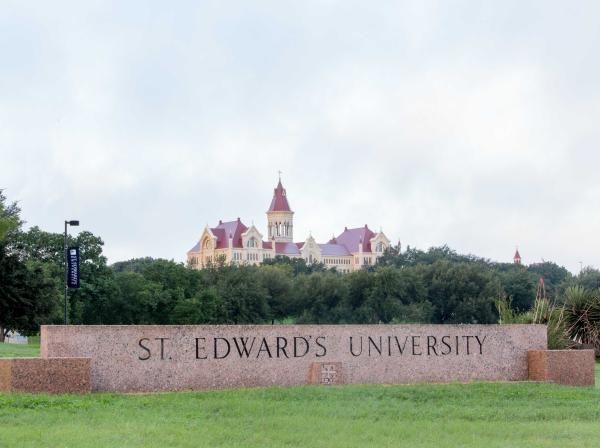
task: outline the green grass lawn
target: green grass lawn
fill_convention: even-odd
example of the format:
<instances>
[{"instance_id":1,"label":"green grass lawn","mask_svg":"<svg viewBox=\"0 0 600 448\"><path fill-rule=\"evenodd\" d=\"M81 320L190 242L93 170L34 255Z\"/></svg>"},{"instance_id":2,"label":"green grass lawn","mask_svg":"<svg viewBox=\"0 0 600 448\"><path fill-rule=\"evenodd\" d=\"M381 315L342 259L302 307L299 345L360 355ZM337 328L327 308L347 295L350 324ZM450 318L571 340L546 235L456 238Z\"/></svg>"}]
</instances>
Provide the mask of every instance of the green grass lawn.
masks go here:
<instances>
[{"instance_id":1,"label":"green grass lawn","mask_svg":"<svg viewBox=\"0 0 600 448\"><path fill-rule=\"evenodd\" d=\"M577 388L545 384L521 383L487 383L403 386L372 386L302 387L131 395L99 393L81 396L65 395L58 396L15 394L0 394L0 447L336 447L552 447L599 447L600 441L600 365L597 365L597 388Z\"/></svg>"},{"instance_id":2,"label":"green grass lawn","mask_svg":"<svg viewBox=\"0 0 600 448\"><path fill-rule=\"evenodd\" d=\"M40 350L39 337L33 343L27 344L12 344L0 343L0 357L39 357Z\"/></svg>"}]
</instances>

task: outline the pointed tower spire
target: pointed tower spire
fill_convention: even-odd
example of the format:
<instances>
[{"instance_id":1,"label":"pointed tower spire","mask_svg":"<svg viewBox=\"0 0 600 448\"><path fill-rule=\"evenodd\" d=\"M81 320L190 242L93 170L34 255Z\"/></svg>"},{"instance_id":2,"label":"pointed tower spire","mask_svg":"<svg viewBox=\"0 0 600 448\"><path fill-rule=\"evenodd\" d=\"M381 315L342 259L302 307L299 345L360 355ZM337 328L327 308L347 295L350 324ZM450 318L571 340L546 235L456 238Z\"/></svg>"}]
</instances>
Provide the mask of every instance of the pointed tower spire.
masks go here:
<instances>
[{"instance_id":1,"label":"pointed tower spire","mask_svg":"<svg viewBox=\"0 0 600 448\"><path fill-rule=\"evenodd\" d=\"M270 239L273 239L277 242L293 242L293 216L294 212L290 209L286 191L281 182L281 171L278 171L279 176L278 183L274 191L273 197L269 208L267 212L268 226L268 234Z\"/></svg>"},{"instance_id":2,"label":"pointed tower spire","mask_svg":"<svg viewBox=\"0 0 600 448\"><path fill-rule=\"evenodd\" d=\"M517 248L515 254L513 258L514 265L515 264L521 265L521 257L519 251L517 246Z\"/></svg>"},{"instance_id":3,"label":"pointed tower spire","mask_svg":"<svg viewBox=\"0 0 600 448\"><path fill-rule=\"evenodd\" d=\"M290 212L291 210L287 199L287 195L286 191L281 182L281 178L279 178L278 184L274 190L274 194L268 211L283 211Z\"/></svg>"}]
</instances>

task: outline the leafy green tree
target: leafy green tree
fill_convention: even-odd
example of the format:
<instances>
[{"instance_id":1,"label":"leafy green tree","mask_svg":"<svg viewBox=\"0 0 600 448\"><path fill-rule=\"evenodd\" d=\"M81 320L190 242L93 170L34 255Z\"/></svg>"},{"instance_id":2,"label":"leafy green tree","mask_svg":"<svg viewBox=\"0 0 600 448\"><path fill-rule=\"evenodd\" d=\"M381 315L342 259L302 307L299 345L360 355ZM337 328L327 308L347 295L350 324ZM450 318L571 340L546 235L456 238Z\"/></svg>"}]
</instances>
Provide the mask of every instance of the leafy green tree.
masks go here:
<instances>
[{"instance_id":1,"label":"leafy green tree","mask_svg":"<svg viewBox=\"0 0 600 448\"><path fill-rule=\"evenodd\" d=\"M273 324L275 320L282 320L293 314L292 287L292 281L293 271L291 265L280 264L272 265L260 266L257 271L258 278L260 283L267 293L267 302L270 312L270 319Z\"/></svg>"},{"instance_id":2,"label":"leafy green tree","mask_svg":"<svg viewBox=\"0 0 600 448\"><path fill-rule=\"evenodd\" d=\"M141 296L149 294L145 290L147 287L151 290L157 288L152 288L142 274L135 272L119 272L114 275L115 282L117 289L117 294L111 297L110 303L107 307L108 313L104 315L104 319L105 323L118 324L150 324L155 323L152 316L153 312L148 310L145 301Z\"/></svg>"},{"instance_id":3,"label":"leafy green tree","mask_svg":"<svg viewBox=\"0 0 600 448\"><path fill-rule=\"evenodd\" d=\"M181 290L167 290L160 283L148 280L141 274L134 272L122 272L115 274L115 278L118 290L118 299L113 302L111 318L121 321L116 323L135 324L166 324L170 323L172 313L177 302L184 299Z\"/></svg>"},{"instance_id":4,"label":"leafy green tree","mask_svg":"<svg viewBox=\"0 0 600 448\"><path fill-rule=\"evenodd\" d=\"M400 270L388 267L384 267L376 270L372 273L373 281L370 288L366 293L366 299L361 306L356 310L357 316L362 321L366 323L389 323L400 314L400 307L402 303L401 295L402 293L402 280Z\"/></svg>"},{"instance_id":5,"label":"leafy green tree","mask_svg":"<svg viewBox=\"0 0 600 448\"><path fill-rule=\"evenodd\" d=\"M333 272L315 272L308 275L301 275L296 278L294 284L294 298L297 308L301 313L298 317L298 323L330 324L331 323L347 323L347 318L350 314L347 307L348 301L348 285L344 280L343 275Z\"/></svg>"},{"instance_id":6,"label":"leafy green tree","mask_svg":"<svg viewBox=\"0 0 600 448\"><path fill-rule=\"evenodd\" d=\"M69 322L75 324L114 322L117 318L106 316L109 311L111 298L116 292L112 271L108 267L102 249L104 244L101 238L88 231L82 231L75 237L69 236L68 245L78 246L80 250L80 278L81 288L69 290ZM57 322L62 322L62 311L64 280L64 236L59 233L46 232L35 226L26 231L17 233L11 241L11 246L21 259L29 265L33 265L41 267L49 278L53 285L57 313L51 320Z\"/></svg>"},{"instance_id":7,"label":"leafy green tree","mask_svg":"<svg viewBox=\"0 0 600 448\"><path fill-rule=\"evenodd\" d=\"M25 232L21 231L14 233L11 238L9 243L12 251L18 255L20 259L29 266L41 269L52 286L52 290L51 294L55 303L54 314L50 316L47 323L62 323L64 318L63 305L64 272L63 261L63 251L64 239L61 234L46 232L35 226Z\"/></svg>"},{"instance_id":8,"label":"leafy green tree","mask_svg":"<svg viewBox=\"0 0 600 448\"><path fill-rule=\"evenodd\" d=\"M144 257L142 258L136 258L125 261L116 262L111 265L112 270L115 272L132 272L143 273L146 268L156 262L155 258L149 257Z\"/></svg>"},{"instance_id":9,"label":"leafy green tree","mask_svg":"<svg viewBox=\"0 0 600 448\"><path fill-rule=\"evenodd\" d=\"M69 294L70 315L69 322L76 324L82 324L95 323L94 313L91 309L98 300L102 300L116 291L113 281L113 274L107 265L106 257L102 254L104 243L101 238L88 231L82 231L75 237L71 238L68 244L79 247L80 257L80 281L81 287L77 289L70 289Z\"/></svg>"},{"instance_id":10,"label":"leafy green tree","mask_svg":"<svg viewBox=\"0 0 600 448\"><path fill-rule=\"evenodd\" d=\"M328 270L325 265L321 263L313 263L309 264L302 258L292 258L285 256L278 255L273 258L265 260L262 265L280 265L289 266L292 268L294 276L301 274L309 274L315 272L323 272Z\"/></svg>"},{"instance_id":11,"label":"leafy green tree","mask_svg":"<svg viewBox=\"0 0 600 448\"><path fill-rule=\"evenodd\" d=\"M552 262L542 262L529 265L526 269L535 275L544 279L547 297L553 302L558 300L561 293L560 286L565 283L570 281L572 278L572 274L567 269Z\"/></svg>"},{"instance_id":12,"label":"leafy green tree","mask_svg":"<svg viewBox=\"0 0 600 448\"><path fill-rule=\"evenodd\" d=\"M3 190L0 189L0 242L2 241L13 232L19 229L23 223L20 218L20 210L16 202L8 203L6 198L3 193Z\"/></svg>"},{"instance_id":13,"label":"leafy green tree","mask_svg":"<svg viewBox=\"0 0 600 448\"><path fill-rule=\"evenodd\" d=\"M345 322L356 323L360 323L364 318L361 314L355 311L358 310L365 310L367 306L367 302L371 297L370 292L375 282L374 275L366 270L360 270L346 274L344 279L345 279L348 289L348 293L346 301L347 305L345 315L341 316Z\"/></svg>"},{"instance_id":14,"label":"leafy green tree","mask_svg":"<svg viewBox=\"0 0 600 448\"><path fill-rule=\"evenodd\" d=\"M52 295L52 285L40 267L29 269L26 264L20 261L16 255L7 253L5 244L0 244L0 342L4 341L6 335L11 331L17 331L23 334L31 334L37 332L40 324L44 322L51 314L55 305Z\"/></svg>"},{"instance_id":15,"label":"leafy green tree","mask_svg":"<svg viewBox=\"0 0 600 448\"><path fill-rule=\"evenodd\" d=\"M498 279L491 270L479 264L463 263L454 264L446 260L439 260L432 264L420 266L425 284L428 285L428 299L433 307L432 323L495 323L498 319L498 314L495 305L495 300L504 294Z\"/></svg>"},{"instance_id":16,"label":"leafy green tree","mask_svg":"<svg viewBox=\"0 0 600 448\"><path fill-rule=\"evenodd\" d=\"M63 254L64 238L62 234L43 231L38 226L34 226L25 232L20 232L13 237L10 245L19 255L23 260L34 260L41 263L47 263L56 267L57 272L62 271L64 256Z\"/></svg>"},{"instance_id":17,"label":"leafy green tree","mask_svg":"<svg viewBox=\"0 0 600 448\"><path fill-rule=\"evenodd\" d=\"M524 266L511 264L511 268L500 274L499 279L513 309L518 312L522 312L531 308L534 302L535 298L537 283L537 275L527 270Z\"/></svg>"},{"instance_id":18,"label":"leafy green tree","mask_svg":"<svg viewBox=\"0 0 600 448\"><path fill-rule=\"evenodd\" d=\"M399 269L388 266L378 266L372 272L360 271L349 274L350 286L350 303L353 317L351 321L358 323L422 322L428 322L431 318L431 305L427 301L427 291L417 271L411 267L406 267Z\"/></svg>"},{"instance_id":19,"label":"leafy green tree","mask_svg":"<svg viewBox=\"0 0 600 448\"><path fill-rule=\"evenodd\" d=\"M215 288L211 287L203 290L193 297L183 299L177 303L173 311L172 323L177 324L219 324L226 321L226 317L224 307L224 302L219 296Z\"/></svg>"},{"instance_id":20,"label":"leafy green tree","mask_svg":"<svg viewBox=\"0 0 600 448\"><path fill-rule=\"evenodd\" d=\"M399 270L399 286L396 294L400 302L398 309L392 319L394 322L419 323L427 323L431 322L433 310L432 304L428 301L427 288L423 281L423 279L415 267L409 267Z\"/></svg>"},{"instance_id":21,"label":"leafy green tree","mask_svg":"<svg viewBox=\"0 0 600 448\"><path fill-rule=\"evenodd\" d=\"M577 285L581 287L591 291L600 289L600 270L595 269L591 267L586 267L580 272L574 280Z\"/></svg>"},{"instance_id":22,"label":"leafy green tree","mask_svg":"<svg viewBox=\"0 0 600 448\"><path fill-rule=\"evenodd\" d=\"M223 266L213 270L208 277L208 285L215 287L218 294L223 301L224 319L222 323L233 324L240 324L263 323L269 321L270 313L267 298L268 294L266 289L261 283L257 274L258 267L254 266Z\"/></svg>"},{"instance_id":23,"label":"leafy green tree","mask_svg":"<svg viewBox=\"0 0 600 448\"><path fill-rule=\"evenodd\" d=\"M400 253L394 248L388 249L384 254L377 262L380 265L401 267L405 266L426 265L432 264L437 261L444 260L454 263L479 263L486 264L490 261L471 255L465 255L459 254L445 245L440 247L432 247L425 251L409 247L405 251Z\"/></svg>"},{"instance_id":24,"label":"leafy green tree","mask_svg":"<svg viewBox=\"0 0 600 448\"><path fill-rule=\"evenodd\" d=\"M53 299L53 285L43 267L38 264L27 264L14 249L13 243L15 235L19 233L22 222L19 215L20 211L16 203L8 204L4 195L0 189L0 343L10 331L18 331L25 334L29 334L37 331L39 324L47 320L55 307Z\"/></svg>"}]
</instances>

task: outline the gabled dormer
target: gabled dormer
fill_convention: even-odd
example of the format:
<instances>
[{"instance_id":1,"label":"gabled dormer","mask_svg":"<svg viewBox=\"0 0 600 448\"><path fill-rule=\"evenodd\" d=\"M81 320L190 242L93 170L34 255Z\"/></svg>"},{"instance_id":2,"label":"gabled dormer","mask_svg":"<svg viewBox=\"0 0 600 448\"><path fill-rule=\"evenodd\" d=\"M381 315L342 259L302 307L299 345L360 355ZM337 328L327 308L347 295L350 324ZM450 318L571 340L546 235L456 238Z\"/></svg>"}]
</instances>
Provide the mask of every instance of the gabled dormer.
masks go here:
<instances>
[{"instance_id":1,"label":"gabled dormer","mask_svg":"<svg viewBox=\"0 0 600 448\"><path fill-rule=\"evenodd\" d=\"M200 237L199 242L199 251L211 251L217 248L218 240L217 236L215 235L207 225L203 231Z\"/></svg>"},{"instance_id":2,"label":"gabled dormer","mask_svg":"<svg viewBox=\"0 0 600 448\"><path fill-rule=\"evenodd\" d=\"M312 235L309 235L305 242L300 250L301 257L305 259L306 262L310 264L315 263L321 262L322 256L320 246L316 242Z\"/></svg>"},{"instance_id":3,"label":"gabled dormer","mask_svg":"<svg viewBox=\"0 0 600 448\"><path fill-rule=\"evenodd\" d=\"M390 247L391 242L382 231L381 231L374 236L374 237L370 239L371 246L371 250L377 257L382 256L386 249Z\"/></svg>"},{"instance_id":4,"label":"gabled dormer","mask_svg":"<svg viewBox=\"0 0 600 448\"><path fill-rule=\"evenodd\" d=\"M262 240L263 236L254 225L251 225L246 232L242 233L241 238L242 236L242 244L245 249L262 249Z\"/></svg>"}]
</instances>

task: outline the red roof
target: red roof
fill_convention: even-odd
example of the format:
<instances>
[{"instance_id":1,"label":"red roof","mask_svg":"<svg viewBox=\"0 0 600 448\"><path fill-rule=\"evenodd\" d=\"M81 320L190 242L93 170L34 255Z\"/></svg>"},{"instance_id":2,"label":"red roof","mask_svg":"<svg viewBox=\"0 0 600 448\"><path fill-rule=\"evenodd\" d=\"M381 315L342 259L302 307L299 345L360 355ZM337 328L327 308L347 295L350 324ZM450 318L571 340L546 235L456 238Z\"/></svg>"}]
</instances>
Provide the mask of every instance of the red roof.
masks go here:
<instances>
[{"instance_id":1,"label":"red roof","mask_svg":"<svg viewBox=\"0 0 600 448\"><path fill-rule=\"evenodd\" d=\"M518 249L517 249L514 256L514 259L521 259L521 257L519 253Z\"/></svg>"},{"instance_id":2,"label":"red roof","mask_svg":"<svg viewBox=\"0 0 600 448\"><path fill-rule=\"evenodd\" d=\"M274 195L268 211L291 211L287 198L286 191L282 185L281 181L280 179L277 186L274 190Z\"/></svg>"},{"instance_id":3,"label":"red roof","mask_svg":"<svg viewBox=\"0 0 600 448\"><path fill-rule=\"evenodd\" d=\"M262 244L262 248L265 249L272 249L272 242L267 242L263 241Z\"/></svg>"},{"instance_id":4,"label":"red roof","mask_svg":"<svg viewBox=\"0 0 600 448\"><path fill-rule=\"evenodd\" d=\"M295 243L291 242L276 242L275 244L275 248L276 254L291 255L299 255L300 253L298 247Z\"/></svg>"},{"instance_id":5,"label":"red roof","mask_svg":"<svg viewBox=\"0 0 600 448\"><path fill-rule=\"evenodd\" d=\"M220 221L218 226L209 230L217 237L217 242L216 249L228 248L228 244L229 235L231 235L233 239L233 247L238 248L243 248L241 235L248 230L248 227L243 224L238 217L237 221L223 222Z\"/></svg>"},{"instance_id":6,"label":"red roof","mask_svg":"<svg viewBox=\"0 0 600 448\"><path fill-rule=\"evenodd\" d=\"M373 232L365 225L364 227L349 229L345 228L344 232L340 234L337 238L332 239L328 244L336 244L345 246L350 253L355 253L359 251L359 243L363 243L363 252L371 252L371 246L370 241L376 234Z\"/></svg>"}]
</instances>

